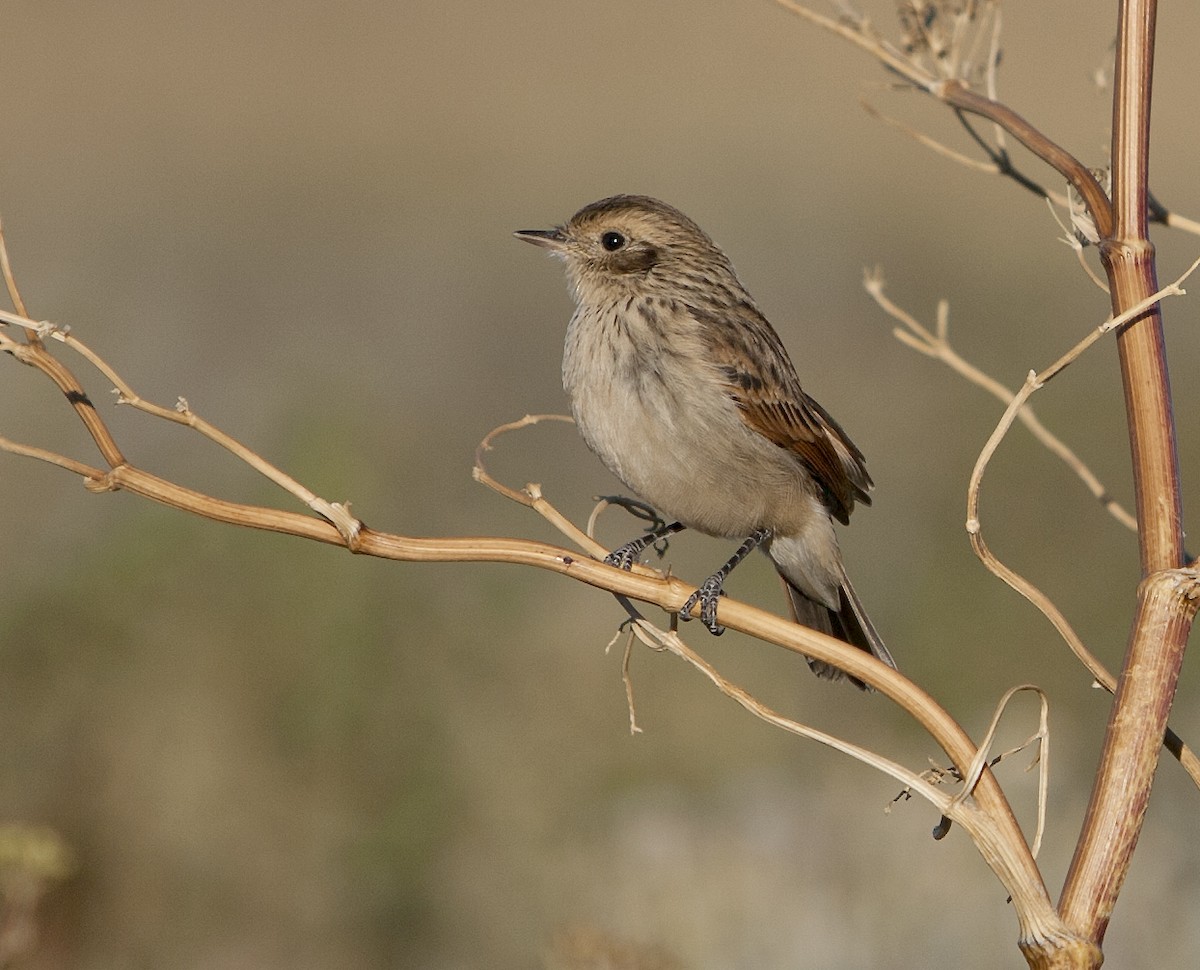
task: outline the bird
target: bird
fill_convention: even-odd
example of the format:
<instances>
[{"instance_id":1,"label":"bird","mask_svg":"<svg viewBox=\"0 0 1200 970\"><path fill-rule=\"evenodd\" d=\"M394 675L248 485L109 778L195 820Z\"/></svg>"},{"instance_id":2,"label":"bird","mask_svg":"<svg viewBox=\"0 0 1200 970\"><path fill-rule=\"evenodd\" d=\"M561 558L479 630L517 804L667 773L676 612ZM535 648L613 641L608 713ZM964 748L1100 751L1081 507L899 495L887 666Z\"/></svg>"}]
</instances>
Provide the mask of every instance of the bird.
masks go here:
<instances>
[{"instance_id":1,"label":"bird","mask_svg":"<svg viewBox=\"0 0 1200 970\"><path fill-rule=\"evenodd\" d=\"M784 344L739 279L728 257L694 221L667 203L643 195L615 195L585 206L556 228L516 231L515 237L545 249L563 261L576 307L566 330L562 377L574 420L585 443L627 488L658 510L666 523L609 553L604 562L628 570L646 547L684 529L741 542L733 556L700 585L678 614L686 620L698 604L701 621L716 636L724 631L717 621L718 601L729 573L757 547L765 552L782 578L793 620L864 650L895 669L895 662L870 620L845 571L832 520L847 524L856 503L869 504L872 484L863 455L829 413L804 391ZM836 681L846 672L823 661L806 658L816 674Z\"/></svg>"}]
</instances>

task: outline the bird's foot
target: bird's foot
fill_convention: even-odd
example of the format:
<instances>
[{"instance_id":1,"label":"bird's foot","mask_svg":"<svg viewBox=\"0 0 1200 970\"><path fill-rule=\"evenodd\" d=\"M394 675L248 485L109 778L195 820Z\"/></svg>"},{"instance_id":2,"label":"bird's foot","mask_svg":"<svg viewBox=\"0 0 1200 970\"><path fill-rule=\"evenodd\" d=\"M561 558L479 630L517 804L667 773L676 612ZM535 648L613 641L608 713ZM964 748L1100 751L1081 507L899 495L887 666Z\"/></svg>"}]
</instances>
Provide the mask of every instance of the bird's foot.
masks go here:
<instances>
[{"instance_id":1,"label":"bird's foot","mask_svg":"<svg viewBox=\"0 0 1200 970\"><path fill-rule=\"evenodd\" d=\"M755 549L771 537L771 531L765 528L758 528L746 539L730 559L715 573L707 578L682 606L679 615L685 620L690 619L691 610L699 603L701 608L700 619L714 636L720 636L726 629L716 621L717 608L720 596L724 595L723 584L734 568Z\"/></svg>"},{"instance_id":2,"label":"bird's foot","mask_svg":"<svg viewBox=\"0 0 1200 970\"><path fill-rule=\"evenodd\" d=\"M629 571L643 549L649 544L641 539L635 539L617 548L604 557L605 564Z\"/></svg>"},{"instance_id":3,"label":"bird's foot","mask_svg":"<svg viewBox=\"0 0 1200 970\"><path fill-rule=\"evenodd\" d=\"M723 584L727 574L719 572L706 579L681 607L678 615L684 620L691 620L691 610L698 604L700 605L700 619L707 629L715 636L721 636L726 628L718 624L716 618L717 608L720 596L724 595Z\"/></svg>"},{"instance_id":4,"label":"bird's foot","mask_svg":"<svg viewBox=\"0 0 1200 970\"><path fill-rule=\"evenodd\" d=\"M605 564L629 571L638 558L641 552L649 546L663 540L668 536L680 531L684 528L681 523L677 522L667 525L661 525L641 536L632 540L610 552L603 560Z\"/></svg>"}]
</instances>

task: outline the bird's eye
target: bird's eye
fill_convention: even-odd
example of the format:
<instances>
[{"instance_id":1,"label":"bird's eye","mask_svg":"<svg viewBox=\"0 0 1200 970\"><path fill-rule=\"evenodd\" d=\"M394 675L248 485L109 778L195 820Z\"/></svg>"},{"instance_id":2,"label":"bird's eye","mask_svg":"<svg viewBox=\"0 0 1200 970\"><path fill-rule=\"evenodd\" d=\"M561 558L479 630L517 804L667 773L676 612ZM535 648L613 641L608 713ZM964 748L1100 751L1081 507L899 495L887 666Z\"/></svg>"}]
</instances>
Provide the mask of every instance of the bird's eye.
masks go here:
<instances>
[{"instance_id":1,"label":"bird's eye","mask_svg":"<svg viewBox=\"0 0 1200 970\"><path fill-rule=\"evenodd\" d=\"M626 243L626 238L622 233L615 231L606 231L601 237L601 244L606 251L613 252L623 247Z\"/></svg>"}]
</instances>

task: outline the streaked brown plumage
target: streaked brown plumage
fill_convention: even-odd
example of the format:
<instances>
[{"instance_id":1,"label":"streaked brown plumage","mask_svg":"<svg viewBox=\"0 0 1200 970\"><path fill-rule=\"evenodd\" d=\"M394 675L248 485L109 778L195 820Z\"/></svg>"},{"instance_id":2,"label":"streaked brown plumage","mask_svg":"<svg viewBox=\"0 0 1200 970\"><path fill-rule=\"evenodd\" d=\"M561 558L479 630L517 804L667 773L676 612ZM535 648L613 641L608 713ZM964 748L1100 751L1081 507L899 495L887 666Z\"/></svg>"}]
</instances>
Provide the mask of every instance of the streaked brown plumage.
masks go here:
<instances>
[{"instance_id":1,"label":"streaked brown plumage","mask_svg":"<svg viewBox=\"0 0 1200 970\"><path fill-rule=\"evenodd\" d=\"M870 480L862 455L828 413L804 392L781 340L740 283L727 257L691 219L667 204L644 196L616 196L588 205L557 229L518 231L517 237L545 248L564 260L577 308L568 326L562 378L583 439L620 480L675 523L660 534L688 527L714 536L745 540L735 557L702 585L697 595L702 618L713 633L722 632L715 617L721 585L730 570L755 546L762 546L783 578L796 621L838 637L895 666L846 577L830 517L846 524L856 502L869 503ZM628 567L653 538L642 537L613 552L608 561ZM843 672L810 659L816 673L836 679Z\"/></svg>"}]
</instances>

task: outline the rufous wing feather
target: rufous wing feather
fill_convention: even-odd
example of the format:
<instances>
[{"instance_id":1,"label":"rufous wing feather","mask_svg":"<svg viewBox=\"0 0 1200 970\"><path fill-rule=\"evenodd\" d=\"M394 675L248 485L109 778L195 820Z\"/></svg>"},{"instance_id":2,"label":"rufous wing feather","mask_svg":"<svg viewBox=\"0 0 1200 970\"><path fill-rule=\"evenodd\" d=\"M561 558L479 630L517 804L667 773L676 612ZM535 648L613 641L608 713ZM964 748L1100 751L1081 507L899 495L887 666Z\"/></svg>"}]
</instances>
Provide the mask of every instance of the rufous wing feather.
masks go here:
<instances>
[{"instance_id":1,"label":"rufous wing feather","mask_svg":"<svg viewBox=\"0 0 1200 970\"><path fill-rule=\"evenodd\" d=\"M857 500L869 505L869 491L872 485L863 456L834 419L804 391L777 334L756 309L743 307L738 327L717 330L724 339L712 343L711 352L730 397L735 401L745 425L793 454L808 468L826 493L831 514L845 525Z\"/></svg>"}]
</instances>

